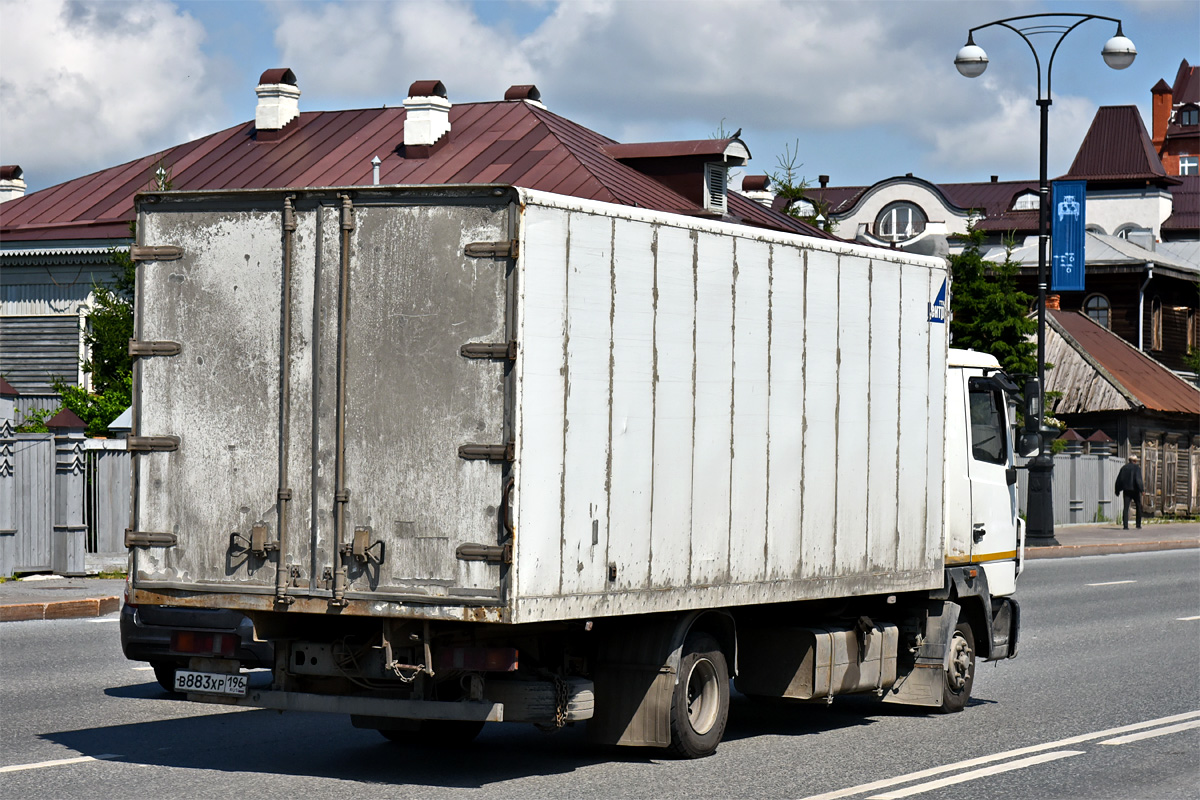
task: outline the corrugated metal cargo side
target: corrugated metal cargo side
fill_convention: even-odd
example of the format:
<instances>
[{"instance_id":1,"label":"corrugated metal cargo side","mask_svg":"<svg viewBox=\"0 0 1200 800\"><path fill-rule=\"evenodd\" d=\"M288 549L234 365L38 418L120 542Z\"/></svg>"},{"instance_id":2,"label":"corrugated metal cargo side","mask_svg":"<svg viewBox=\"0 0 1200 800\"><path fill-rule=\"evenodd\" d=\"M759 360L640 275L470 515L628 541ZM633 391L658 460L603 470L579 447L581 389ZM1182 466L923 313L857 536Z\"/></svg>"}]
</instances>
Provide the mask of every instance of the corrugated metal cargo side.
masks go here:
<instances>
[{"instance_id":1,"label":"corrugated metal cargo side","mask_svg":"<svg viewBox=\"0 0 1200 800\"><path fill-rule=\"evenodd\" d=\"M513 621L521 622L923 589L942 584L942 482L946 332L928 312L946 277L945 262L524 191L518 303L516 545Z\"/></svg>"},{"instance_id":2,"label":"corrugated metal cargo side","mask_svg":"<svg viewBox=\"0 0 1200 800\"><path fill-rule=\"evenodd\" d=\"M139 231L142 246L178 248L179 253L150 253L139 269L138 341L179 343L177 355L148 355L137 359L135 439L154 449L137 455L134 531L135 573L136 588L198 605L272 609L281 595L293 611L501 619L502 560L464 560L455 555L462 544L497 548L502 529L499 513L509 464L500 458L460 458L463 445L502 445L512 437L504 414L510 364L506 358L465 358L463 344L508 342L510 258L466 255L470 242L508 242L514 234L516 197L510 189L365 189L152 195L140 202Z\"/></svg>"}]
</instances>

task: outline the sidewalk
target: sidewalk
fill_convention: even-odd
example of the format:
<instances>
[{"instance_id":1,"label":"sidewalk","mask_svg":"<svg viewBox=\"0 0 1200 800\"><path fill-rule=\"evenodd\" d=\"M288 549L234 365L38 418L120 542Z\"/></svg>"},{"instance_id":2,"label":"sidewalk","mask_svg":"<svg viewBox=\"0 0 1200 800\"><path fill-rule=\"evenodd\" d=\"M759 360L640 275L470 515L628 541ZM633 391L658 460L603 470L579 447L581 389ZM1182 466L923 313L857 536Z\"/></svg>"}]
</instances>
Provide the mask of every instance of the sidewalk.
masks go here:
<instances>
[{"instance_id":1,"label":"sidewalk","mask_svg":"<svg viewBox=\"0 0 1200 800\"><path fill-rule=\"evenodd\" d=\"M124 579L71 578L41 575L0 583L0 622L105 616L119 610L124 590ZM1058 545L1034 546L1027 543L1025 554L1028 559L1054 558L1200 548L1200 522L1147 522L1142 529L1123 530L1119 524L1064 526L1055 529Z\"/></svg>"}]
</instances>

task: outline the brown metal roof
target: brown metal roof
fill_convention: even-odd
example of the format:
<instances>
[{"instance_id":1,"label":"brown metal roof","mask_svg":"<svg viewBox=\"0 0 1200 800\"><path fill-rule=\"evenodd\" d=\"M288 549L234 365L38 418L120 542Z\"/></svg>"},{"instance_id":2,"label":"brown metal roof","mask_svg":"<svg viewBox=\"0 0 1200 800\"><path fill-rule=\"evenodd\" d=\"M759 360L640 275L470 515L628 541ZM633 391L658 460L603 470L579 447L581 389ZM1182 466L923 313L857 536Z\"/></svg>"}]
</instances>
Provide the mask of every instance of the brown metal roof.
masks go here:
<instances>
[{"instance_id":1,"label":"brown metal roof","mask_svg":"<svg viewBox=\"0 0 1200 800\"><path fill-rule=\"evenodd\" d=\"M406 158L403 143L404 108L391 108L301 113L273 140L258 139L253 122L246 122L157 153L0 204L0 239L28 241L63 239L128 238L135 193L156 187L153 175L160 165L168 171L173 190L206 190L367 185L372 182L372 158L380 157L382 184L498 183L663 211L696 214L703 208L604 151L616 142L567 119L521 100L455 104L450 111L451 134L421 158ZM727 220L828 239L838 238L730 192ZM695 152L724 152L731 139L696 142ZM435 81L417 81L410 90L436 94L445 90Z\"/></svg>"},{"instance_id":2,"label":"brown metal roof","mask_svg":"<svg viewBox=\"0 0 1200 800\"><path fill-rule=\"evenodd\" d=\"M1051 324L1059 334L1065 333L1069 343L1094 366L1099 366L1103 370L1098 379L1107 379L1118 392L1149 410L1160 412L1200 415L1200 389L1188 383L1164 366L1079 311L1049 310L1048 315ZM1066 387L1054 386L1054 370L1050 370L1047 390L1063 391Z\"/></svg>"},{"instance_id":3,"label":"brown metal roof","mask_svg":"<svg viewBox=\"0 0 1200 800\"><path fill-rule=\"evenodd\" d=\"M1187 60L1183 59L1176 76L1172 91L1172 104L1200 103L1200 67L1191 66Z\"/></svg>"},{"instance_id":4,"label":"brown metal roof","mask_svg":"<svg viewBox=\"0 0 1200 800\"><path fill-rule=\"evenodd\" d=\"M1104 106L1099 108L1067 174L1063 177L1067 179L1111 183L1150 181L1163 186L1174 184L1178 180L1167 176L1136 106Z\"/></svg>"},{"instance_id":5,"label":"brown metal roof","mask_svg":"<svg viewBox=\"0 0 1200 800\"><path fill-rule=\"evenodd\" d=\"M1181 176L1179 185L1170 187L1173 200L1172 207L1172 213L1163 223L1161 227L1168 230L1200 230L1200 175Z\"/></svg>"},{"instance_id":6,"label":"brown metal roof","mask_svg":"<svg viewBox=\"0 0 1200 800\"><path fill-rule=\"evenodd\" d=\"M19 392L13 387L0 375L0 396L5 396L14 397L19 396Z\"/></svg>"}]
</instances>

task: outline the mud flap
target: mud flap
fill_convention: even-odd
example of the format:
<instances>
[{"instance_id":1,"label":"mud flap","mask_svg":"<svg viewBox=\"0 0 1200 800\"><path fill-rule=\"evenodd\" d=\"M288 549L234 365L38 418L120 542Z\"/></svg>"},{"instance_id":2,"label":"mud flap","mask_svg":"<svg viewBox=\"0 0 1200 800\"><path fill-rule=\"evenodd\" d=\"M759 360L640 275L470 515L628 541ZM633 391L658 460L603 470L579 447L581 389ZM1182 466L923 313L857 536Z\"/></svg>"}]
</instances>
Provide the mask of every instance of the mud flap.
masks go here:
<instances>
[{"instance_id":1,"label":"mud flap","mask_svg":"<svg viewBox=\"0 0 1200 800\"><path fill-rule=\"evenodd\" d=\"M960 606L954 602L943 601L930 604L923 632L923 639L912 670L899 678L883 698L884 702L912 705L936 707L942 705L945 682L946 663L950 650L950 643L959 620Z\"/></svg>"},{"instance_id":2,"label":"mud flap","mask_svg":"<svg viewBox=\"0 0 1200 800\"><path fill-rule=\"evenodd\" d=\"M595 743L663 747L670 745L670 709L682 642L681 629L685 631L688 620L676 615L651 618L637 625L617 625L606 632L594 674L595 714L588 722L588 738Z\"/></svg>"},{"instance_id":3,"label":"mud flap","mask_svg":"<svg viewBox=\"0 0 1200 800\"><path fill-rule=\"evenodd\" d=\"M1020 623L1020 609L1017 601L1009 597L991 598L991 647L989 661L1016 657Z\"/></svg>"}]
</instances>

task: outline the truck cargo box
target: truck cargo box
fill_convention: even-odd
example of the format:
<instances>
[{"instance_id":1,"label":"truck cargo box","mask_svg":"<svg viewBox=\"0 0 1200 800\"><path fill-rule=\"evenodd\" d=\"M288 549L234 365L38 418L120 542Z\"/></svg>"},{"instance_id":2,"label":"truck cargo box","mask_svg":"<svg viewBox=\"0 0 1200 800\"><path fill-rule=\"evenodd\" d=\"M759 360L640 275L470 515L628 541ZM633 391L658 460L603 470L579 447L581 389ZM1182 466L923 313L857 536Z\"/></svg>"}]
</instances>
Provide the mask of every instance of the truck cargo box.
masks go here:
<instances>
[{"instance_id":1,"label":"truck cargo box","mask_svg":"<svg viewBox=\"0 0 1200 800\"><path fill-rule=\"evenodd\" d=\"M943 583L943 440L947 344L944 316L932 308L947 279L944 260L506 187L429 186L150 194L139 199L134 417L133 580L140 601L259 610L521 623L929 589Z\"/></svg>"}]
</instances>

